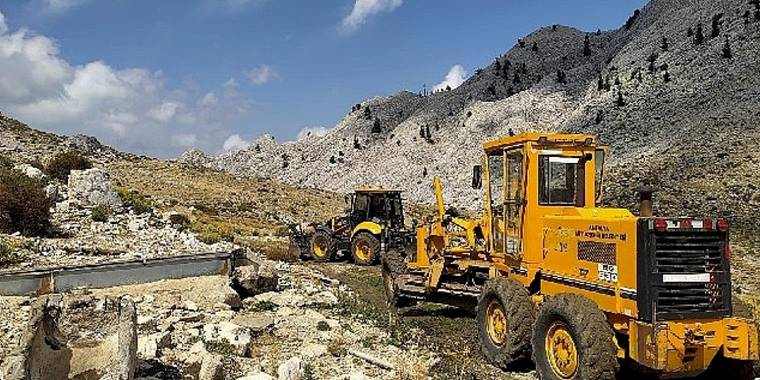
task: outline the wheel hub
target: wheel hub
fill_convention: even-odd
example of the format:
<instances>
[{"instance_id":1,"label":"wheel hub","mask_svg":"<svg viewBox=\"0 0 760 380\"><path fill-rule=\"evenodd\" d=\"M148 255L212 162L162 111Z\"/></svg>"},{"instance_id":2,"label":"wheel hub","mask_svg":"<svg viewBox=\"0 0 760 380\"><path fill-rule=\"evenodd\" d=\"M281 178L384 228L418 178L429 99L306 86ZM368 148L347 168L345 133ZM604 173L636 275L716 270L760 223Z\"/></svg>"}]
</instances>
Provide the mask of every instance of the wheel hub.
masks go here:
<instances>
[{"instance_id":1,"label":"wheel hub","mask_svg":"<svg viewBox=\"0 0 760 380\"><path fill-rule=\"evenodd\" d=\"M317 237L314 241L312 245L313 252L315 256L317 256L321 258L325 257L327 254L327 241L325 238L321 237Z\"/></svg>"},{"instance_id":2,"label":"wheel hub","mask_svg":"<svg viewBox=\"0 0 760 380\"><path fill-rule=\"evenodd\" d=\"M550 328L547 333L545 346L547 357L552 369L557 377L564 379L571 379L576 375L578 367L578 354L576 345L570 332L566 325L560 322L555 322Z\"/></svg>"},{"instance_id":3,"label":"wheel hub","mask_svg":"<svg viewBox=\"0 0 760 380\"><path fill-rule=\"evenodd\" d=\"M372 253L372 249L367 241L361 240L356 243L355 255L363 261L368 261Z\"/></svg>"},{"instance_id":4,"label":"wheel hub","mask_svg":"<svg viewBox=\"0 0 760 380\"><path fill-rule=\"evenodd\" d=\"M507 338L508 323L505 312L500 302L494 300L489 303L486 315L488 336L495 345L500 346L504 344Z\"/></svg>"}]
</instances>

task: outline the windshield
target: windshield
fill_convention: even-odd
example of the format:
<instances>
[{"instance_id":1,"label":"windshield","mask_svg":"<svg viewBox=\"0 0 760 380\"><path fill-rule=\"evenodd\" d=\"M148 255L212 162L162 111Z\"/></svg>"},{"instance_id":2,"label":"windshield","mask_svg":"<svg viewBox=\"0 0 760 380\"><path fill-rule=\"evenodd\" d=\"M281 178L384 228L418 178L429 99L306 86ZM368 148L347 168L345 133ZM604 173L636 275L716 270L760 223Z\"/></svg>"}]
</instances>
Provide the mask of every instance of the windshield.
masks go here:
<instances>
[{"instance_id":1,"label":"windshield","mask_svg":"<svg viewBox=\"0 0 760 380\"><path fill-rule=\"evenodd\" d=\"M578 172L580 167L579 162L579 158L575 157L551 156L540 156L539 161L539 203L546 205L571 205L576 203L577 195L577 186Z\"/></svg>"}]
</instances>

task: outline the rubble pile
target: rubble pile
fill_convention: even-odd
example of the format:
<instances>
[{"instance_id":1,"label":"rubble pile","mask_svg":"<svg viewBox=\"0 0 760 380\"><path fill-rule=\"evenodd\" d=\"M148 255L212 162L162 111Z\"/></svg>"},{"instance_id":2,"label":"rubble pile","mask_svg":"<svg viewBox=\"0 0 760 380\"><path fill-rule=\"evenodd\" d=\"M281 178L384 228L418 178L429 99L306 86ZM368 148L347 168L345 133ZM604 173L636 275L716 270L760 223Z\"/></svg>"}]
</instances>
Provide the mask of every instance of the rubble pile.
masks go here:
<instances>
[{"instance_id":1,"label":"rubble pile","mask_svg":"<svg viewBox=\"0 0 760 380\"><path fill-rule=\"evenodd\" d=\"M29 321L23 337L4 344L0 351L0 378L15 380L12 374L20 369L44 374L54 370L57 377L30 377L55 379L106 366L113 372L133 373L135 377L108 377L101 373L91 378L136 379L196 379L200 380L253 379L305 380L310 379L422 379L436 360L434 355L412 342L398 342L374 320L351 309L346 300L354 296L349 288L304 266L273 262L250 255L251 261L236 272L236 280L262 286L246 290L257 295L240 299L225 276L201 277L106 289L77 291L70 295L42 297L35 300L24 297L15 297L7 306L27 305L23 316L13 316L20 311L0 315L0 326L12 326L16 318ZM136 340L133 345L128 329L134 329ZM66 348L51 352L51 344ZM241 278L244 272L250 274L250 278Z\"/></svg>"}]
</instances>

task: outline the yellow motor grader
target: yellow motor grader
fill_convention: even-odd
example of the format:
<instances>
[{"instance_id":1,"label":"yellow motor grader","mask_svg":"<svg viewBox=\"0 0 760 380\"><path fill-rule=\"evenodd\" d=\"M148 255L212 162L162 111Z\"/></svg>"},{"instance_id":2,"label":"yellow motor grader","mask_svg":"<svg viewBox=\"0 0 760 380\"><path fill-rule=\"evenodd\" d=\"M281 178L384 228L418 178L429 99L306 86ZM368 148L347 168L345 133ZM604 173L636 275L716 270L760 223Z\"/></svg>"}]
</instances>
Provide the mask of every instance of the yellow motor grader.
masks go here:
<instances>
[{"instance_id":1,"label":"yellow motor grader","mask_svg":"<svg viewBox=\"0 0 760 380\"><path fill-rule=\"evenodd\" d=\"M473 168L473 188L484 188L484 212L479 220L466 220L445 213L440 178L433 179L438 212L416 229L416 246L403 251L390 249L383 257L382 265L386 294L391 305L404 306L417 301L476 305L478 334L483 353L493 364L505 368L532 360L541 379L562 380L591 380L614 379L622 361L668 378L694 376L709 370L727 379L751 379L752 362L758 359L758 329L752 320L740 317L740 308L732 306L728 221L721 218L652 217L650 189L641 189L642 205L639 217L624 209L598 208L607 149L592 135L525 133L484 143L483 163Z\"/></svg>"}]
</instances>

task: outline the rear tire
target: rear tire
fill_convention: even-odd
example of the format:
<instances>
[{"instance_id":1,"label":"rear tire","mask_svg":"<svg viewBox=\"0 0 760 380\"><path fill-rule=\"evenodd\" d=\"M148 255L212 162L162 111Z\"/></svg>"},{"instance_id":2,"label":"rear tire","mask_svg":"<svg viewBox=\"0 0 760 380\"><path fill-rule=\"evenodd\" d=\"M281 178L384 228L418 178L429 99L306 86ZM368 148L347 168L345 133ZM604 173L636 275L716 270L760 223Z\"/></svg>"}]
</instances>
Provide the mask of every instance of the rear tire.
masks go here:
<instances>
[{"instance_id":1,"label":"rear tire","mask_svg":"<svg viewBox=\"0 0 760 380\"><path fill-rule=\"evenodd\" d=\"M325 262L334 260L336 251L335 248L335 243L330 233L322 228L314 233L311 240L311 255L316 261Z\"/></svg>"},{"instance_id":2,"label":"rear tire","mask_svg":"<svg viewBox=\"0 0 760 380\"><path fill-rule=\"evenodd\" d=\"M505 277L490 278L486 283L478 299L477 312L477 318L478 336L482 351L491 363L502 369L508 369L512 366L529 361L531 350L530 342L531 334L531 329L536 317L536 310L529 293L525 287L516 281Z\"/></svg>"},{"instance_id":3,"label":"rear tire","mask_svg":"<svg viewBox=\"0 0 760 380\"><path fill-rule=\"evenodd\" d=\"M604 314L593 301L579 295L563 294L548 299L539 309L532 336L533 356L539 378L543 380L614 380L619 368L617 357L617 348L613 342L614 334Z\"/></svg>"},{"instance_id":4,"label":"rear tire","mask_svg":"<svg viewBox=\"0 0 760 380\"><path fill-rule=\"evenodd\" d=\"M402 275L408 273L407 265L400 252L395 249L391 249L382 255L381 262L384 290L388 306L394 308L401 308L414 305L415 301L402 296L398 284L397 279Z\"/></svg>"},{"instance_id":5,"label":"rear tire","mask_svg":"<svg viewBox=\"0 0 760 380\"><path fill-rule=\"evenodd\" d=\"M754 379L754 370L753 366L755 363L751 361L743 361L727 359L721 355L719 355L713 359L713 362L708 370L698 377L698 379L708 380L709 379L720 379L743 380L750 380Z\"/></svg>"},{"instance_id":6,"label":"rear tire","mask_svg":"<svg viewBox=\"0 0 760 380\"><path fill-rule=\"evenodd\" d=\"M381 243L378 238L368 232L360 232L352 239L351 246L351 251L354 262L358 265L368 266L376 264L380 258Z\"/></svg>"}]
</instances>

